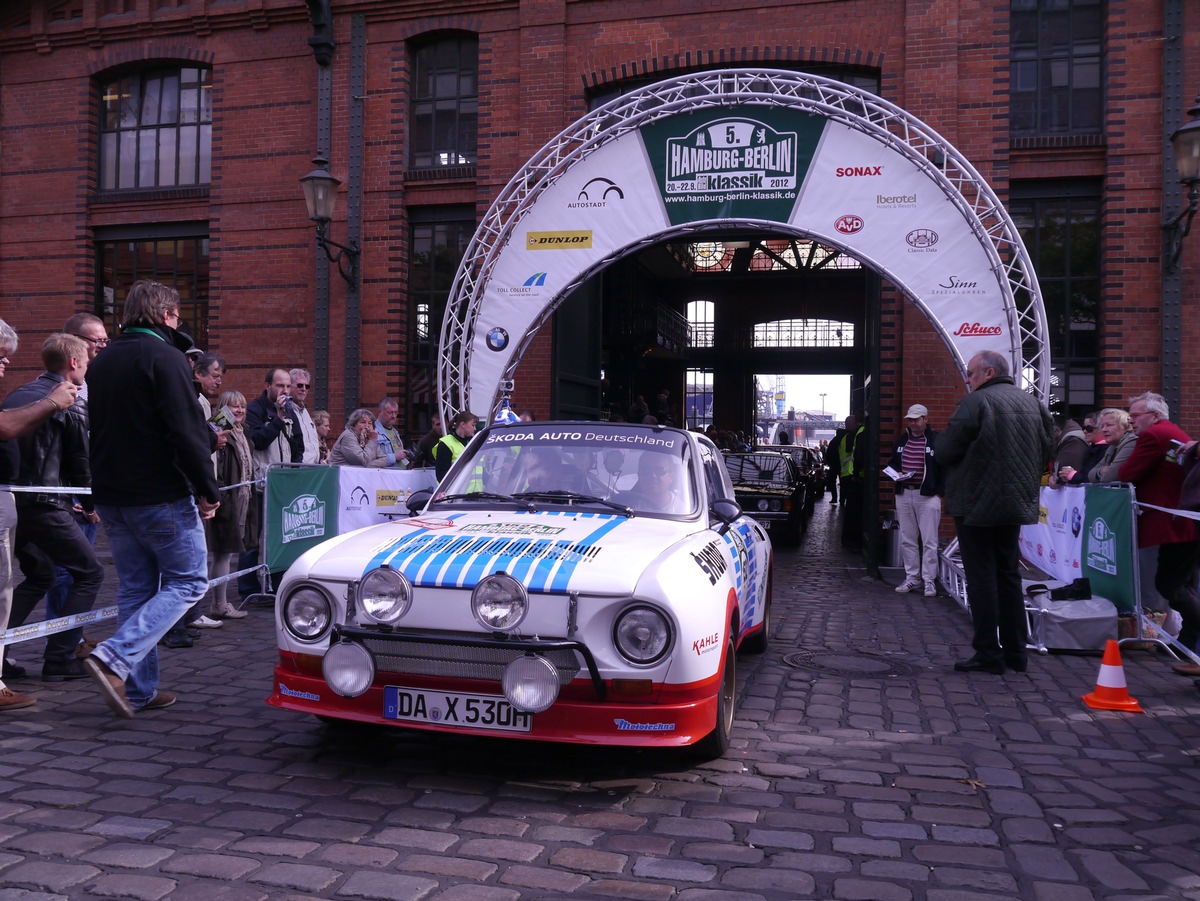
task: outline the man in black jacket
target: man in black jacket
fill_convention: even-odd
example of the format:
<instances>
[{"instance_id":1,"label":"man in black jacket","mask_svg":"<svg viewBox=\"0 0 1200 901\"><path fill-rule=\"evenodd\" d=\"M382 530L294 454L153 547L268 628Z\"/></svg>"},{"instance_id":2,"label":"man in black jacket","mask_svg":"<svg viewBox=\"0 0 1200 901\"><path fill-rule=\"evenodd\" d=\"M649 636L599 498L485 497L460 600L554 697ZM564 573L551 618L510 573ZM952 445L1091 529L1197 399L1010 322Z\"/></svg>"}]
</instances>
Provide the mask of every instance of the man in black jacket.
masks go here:
<instances>
[{"instance_id":1,"label":"man in black jacket","mask_svg":"<svg viewBox=\"0 0 1200 901\"><path fill-rule=\"evenodd\" d=\"M89 373L93 496L107 535L119 579L117 632L97 646L84 664L112 710L122 717L132 718L134 711L163 708L175 703L175 694L160 690L156 643L207 589L207 554L202 519L211 518L220 502L212 462L209 430L193 388L191 367L182 351L190 344L179 332L179 296L172 288L142 279L131 287L124 303L122 332L94 362Z\"/></svg>"},{"instance_id":2,"label":"man in black jacket","mask_svg":"<svg viewBox=\"0 0 1200 901\"><path fill-rule=\"evenodd\" d=\"M70 616L91 610L105 575L89 542L74 521L70 494L48 493L18 493L15 554L25 578L14 590L9 628L23 625L40 600L55 583L57 566L62 566L73 579L59 615ZM19 438L20 464L17 484L50 488L91 486L88 458L88 428L86 407L79 401L42 423L38 429ZM48 396L58 383L68 381L77 387L83 383L89 358L86 342L72 335L58 333L50 335L41 346L44 371L37 379L12 391L4 406L19 408ZM88 676L74 652L82 634L82 626L50 635L45 648L42 681L64 681ZM97 520L90 496L82 495L81 502L89 523Z\"/></svg>"}]
</instances>

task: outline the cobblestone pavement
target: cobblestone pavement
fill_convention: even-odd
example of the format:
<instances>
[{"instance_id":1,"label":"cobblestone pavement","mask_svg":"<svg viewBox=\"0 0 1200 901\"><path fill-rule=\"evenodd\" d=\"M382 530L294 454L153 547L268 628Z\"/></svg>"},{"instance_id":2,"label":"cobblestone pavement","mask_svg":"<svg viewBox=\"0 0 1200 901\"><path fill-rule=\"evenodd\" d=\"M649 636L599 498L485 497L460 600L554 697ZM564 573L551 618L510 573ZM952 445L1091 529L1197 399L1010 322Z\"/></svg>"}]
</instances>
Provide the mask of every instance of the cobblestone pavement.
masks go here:
<instances>
[{"instance_id":1,"label":"cobblestone pavement","mask_svg":"<svg viewBox=\"0 0 1200 901\"><path fill-rule=\"evenodd\" d=\"M988 899L1200 898L1200 692L1149 651L1128 652L1123 667L1144 715L1089 711L1079 697L1096 686L1099 656L1035 656L1026 675L962 675L950 667L969 645L968 621L952 599L897 594L836 549L837 509L823 502L804 545L776 553L776 632L768 653L740 660L741 697L733 748L723 760L701 764L678 755L339 728L265 706L274 656L273 628L267 610L207 633L192 650L163 651L164 687L181 692L176 706L126 722L112 716L90 683L16 682L40 701L0 719L0 899L438 899L452 901L570 898L673 899ZM34 648L26 645L15 656L29 664Z\"/></svg>"}]
</instances>

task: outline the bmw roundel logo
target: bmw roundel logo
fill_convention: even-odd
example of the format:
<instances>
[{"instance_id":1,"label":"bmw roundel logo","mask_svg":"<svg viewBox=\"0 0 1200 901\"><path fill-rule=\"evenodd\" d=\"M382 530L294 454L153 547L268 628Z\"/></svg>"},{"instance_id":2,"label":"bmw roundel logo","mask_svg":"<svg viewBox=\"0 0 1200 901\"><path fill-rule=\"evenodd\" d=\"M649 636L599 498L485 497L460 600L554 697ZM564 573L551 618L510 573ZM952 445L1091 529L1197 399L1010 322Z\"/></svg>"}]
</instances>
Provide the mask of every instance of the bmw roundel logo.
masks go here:
<instances>
[{"instance_id":1,"label":"bmw roundel logo","mask_svg":"<svg viewBox=\"0 0 1200 901\"><path fill-rule=\"evenodd\" d=\"M505 349L509 342L509 336L507 331L500 327L494 327L487 332L486 339L488 348L493 351L501 351Z\"/></svg>"}]
</instances>

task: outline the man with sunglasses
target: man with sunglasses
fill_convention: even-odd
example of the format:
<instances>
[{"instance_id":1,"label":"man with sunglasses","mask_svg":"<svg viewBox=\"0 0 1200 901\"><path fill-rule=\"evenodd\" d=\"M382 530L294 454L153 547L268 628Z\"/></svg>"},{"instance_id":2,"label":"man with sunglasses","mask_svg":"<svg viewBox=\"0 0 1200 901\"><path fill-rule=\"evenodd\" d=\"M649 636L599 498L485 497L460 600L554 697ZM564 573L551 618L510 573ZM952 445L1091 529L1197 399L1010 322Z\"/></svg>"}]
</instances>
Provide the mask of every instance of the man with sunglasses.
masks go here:
<instances>
[{"instance_id":1,"label":"man with sunglasses","mask_svg":"<svg viewBox=\"0 0 1200 901\"><path fill-rule=\"evenodd\" d=\"M81 338L87 345L89 363L94 360L101 351L109 345L109 339L103 321L98 317L90 313L80 312L69 317L64 326L63 332ZM87 403L87 386L86 381L78 389L77 398Z\"/></svg>"},{"instance_id":2,"label":"man with sunglasses","mask_svg":"<svg viewBox=\"0 0 1200 901\"><path fill-rule=\"evenodd\" d=\"M675 488L675 478L679 464L672 458L667 455L643 450L638 460L638 479L632 488L614 498L616 502L644 512L661 513L684 512L677 509L678 501Z\"/></svg>"},{"instance_id":3,"label":"man with sunglasses","mask_svg":"<svg viewBox=\"0 0 1200 901\"><path fill-rule=\"evenodd\" d=\"M310 412L307 408L307 400L311 396L312 380L311 375L307 370L296 368L290 370L291 386L290 395L294 404L296 415L303 438L303 446L302 463L315 464L319 462L319 437Z\"/></svg>"}]
</instances>

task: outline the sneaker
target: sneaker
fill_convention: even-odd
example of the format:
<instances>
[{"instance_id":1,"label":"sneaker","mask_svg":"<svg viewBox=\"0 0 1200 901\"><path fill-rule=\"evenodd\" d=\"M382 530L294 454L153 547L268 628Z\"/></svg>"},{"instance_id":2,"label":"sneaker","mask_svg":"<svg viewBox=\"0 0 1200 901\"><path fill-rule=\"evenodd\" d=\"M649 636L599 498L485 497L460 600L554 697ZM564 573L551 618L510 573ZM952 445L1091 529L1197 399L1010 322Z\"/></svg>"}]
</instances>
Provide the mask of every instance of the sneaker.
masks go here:
<instances>
[{"instance_id":1,"label":"sneaker","mask_svg":"<svg viewBox=\"0 0 1200 901\"><path fill-rule=\"evenodd\" d=\"M152 710L165 708L171 706L177 702L177 695L173 693L161 690L158 690L153 698L138 711Z\"/></svg>"},{"instance_id":2,"label":"sneaker","mask_svg":"<svg viewBox=\"0 0 1200 901\"><path fill-rule=\"evenodd\" d=\"M191 628L206 629L211 629L220 628L223 624L221 620L211 618L205 615L202 615L188 624Z\"/></svg>"},{"instance_id":3,"label":"sneaker","mask_svg":"<svg viewBox=\"0 0 1200 901\"><path fill-rule=\"evenodd\" d=\"M32 705L37 702L34 697L17 693L6 687L0 689L0 711L21 709Z\"/></svg>"},{"instance_id":4,"label":"sneaker","mask_svg":"<svg viewBox=\"0 0 1200 901\"><path fill-rule=\"evenodd\" d=\"M918 588L918 584L915 580L907 579L894 589L898 593L908 593Z\"/></svg>"},{"instance_id":5,"label":"sneaker","mask_svg":"<svg viewBox=\"0 0 1200 901\"><path fill-rule=\"evenodd\" d=\"M219 606L215 606L211 612L211 616L218 619L240 619L248 616L248 612L243 610L239 610L233 606L230 602L224 601Z\"/></svg>"},{"instance_id":6,"label":"sneaker","mask_svg":"<svg viewBox=\"0 0 1200 901\"><path fill-rule=\"evenodd\" d=\"M924 584L924 596L928 598L935 597L937 596L937 588L934 581L926 581Z\"/></svg>"},{"instance_id":7,"label":"sneaker","mask_svg":"<svg viewBox=\"0 0 1200 901\"><path fill-rule=\"evenodd\" d=\"M158 643L165 647L174 649L181 648L189 648L193 646L193 638L185 632L172 630L167 633Z\"/></svg>"},{"instance_id":8,"label":"sneaker","mask_svg":"<svg viewBox=\"0 0 1200 901\"><path fill-rule=\"evenodd\" d=\"M88 673L84 668L81 660L75 657L64 660L45 660L41 677L43 682L57 682L88 678Z\"/></svg>"},{"instance_id":9,"label":"sneaker","mask_svg":"<svg viewBox=\"0 0 1200 901\"><path fill-rule=\"evenodd\" d=\"M93 655L87 658L82 662L84 667L100 689L106 703L114 713L123 718L128 719L133 719L133 711L128 702L125 695L124 681L118 676L105 664Z\"/></svg>"}]
</instances>

